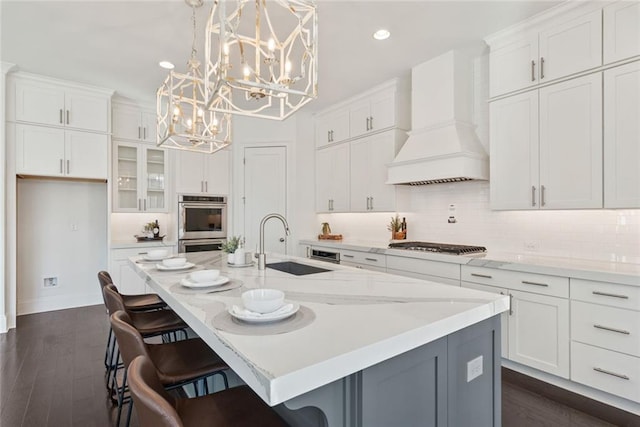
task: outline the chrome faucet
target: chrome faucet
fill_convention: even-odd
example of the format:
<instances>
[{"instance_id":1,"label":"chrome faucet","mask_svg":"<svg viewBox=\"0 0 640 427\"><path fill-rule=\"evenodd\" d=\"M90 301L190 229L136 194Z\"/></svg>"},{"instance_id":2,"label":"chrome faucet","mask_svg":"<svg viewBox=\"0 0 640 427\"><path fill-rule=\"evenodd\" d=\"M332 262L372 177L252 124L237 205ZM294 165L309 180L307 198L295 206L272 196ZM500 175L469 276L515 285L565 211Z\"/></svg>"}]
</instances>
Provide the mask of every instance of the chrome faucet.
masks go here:
<instances>
[{"instance_id":1,"label":"chrome faucet","mask_svg":"<svg viewBox=\"0 0 640 427\"><path fill-rule=\"evenodd\" d=\"M258 263L258 269L263 271L266 267L266 255L264 252L264 227L267 221L272 218L277 218L282 222L285 229L286 235L290 235L289 227L286 219L282 215L275 213L266 215L261 221L260 226L259 244Z\"/></svg>"}]
</instances>

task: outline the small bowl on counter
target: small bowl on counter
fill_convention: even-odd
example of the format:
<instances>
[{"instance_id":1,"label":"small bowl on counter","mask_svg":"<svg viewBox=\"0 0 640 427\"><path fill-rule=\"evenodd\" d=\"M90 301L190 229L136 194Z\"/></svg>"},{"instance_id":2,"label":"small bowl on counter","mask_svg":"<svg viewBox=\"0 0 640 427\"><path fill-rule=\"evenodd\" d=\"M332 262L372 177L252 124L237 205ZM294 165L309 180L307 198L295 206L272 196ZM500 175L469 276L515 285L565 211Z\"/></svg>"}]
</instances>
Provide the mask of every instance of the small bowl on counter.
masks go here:
<instances>
[{"instance_id":1,"label":"small bowl on counter","mask_svg":"<svg viewBox=\"0 0 640 427\"><path fill-rule=\"evenodd\" d=\"M165 259L161 262L164 267L173 268L181 267L185 265L187 261L187 259L182 257L179 257L175 258L171 258Z\"/></svg>"},{"instance_id":2,"label":"small bowl on counter","mask_svg":"<svg viewBox=\"0 0 640 427\"><path fill-rule=\"evenodd\" d=\"M189 279L195 282L203 283L206 282L211 282L217 279L220 275L220 271L216 269L209 269L207 270L202 270L193 272L189 275Z\"/></svg>"},{"instance_id":3,"label":"small bowl on counter","mask_svg":"<svg viewBox=\"0 0 640 427\"><path fill-rule=\"evenodd\" d=\"M156 260L160 260L167 257L169 255L169 251L165 249L156 249L152 250L149 250L146 257L149 259Z\"/></svg>"},{"instance_id":4,"label":"small bowl on counter","mask_svg":"<svg viewBox=\"0 0 640 427\"><path fill-rule=\"evenodd\" d=\"M242 293L241 297L245 308L250 311L263 314L274 312L283 306L284 302L284 292L274 289L254 289L243 293Z\"/></svg>"}]
</instances>

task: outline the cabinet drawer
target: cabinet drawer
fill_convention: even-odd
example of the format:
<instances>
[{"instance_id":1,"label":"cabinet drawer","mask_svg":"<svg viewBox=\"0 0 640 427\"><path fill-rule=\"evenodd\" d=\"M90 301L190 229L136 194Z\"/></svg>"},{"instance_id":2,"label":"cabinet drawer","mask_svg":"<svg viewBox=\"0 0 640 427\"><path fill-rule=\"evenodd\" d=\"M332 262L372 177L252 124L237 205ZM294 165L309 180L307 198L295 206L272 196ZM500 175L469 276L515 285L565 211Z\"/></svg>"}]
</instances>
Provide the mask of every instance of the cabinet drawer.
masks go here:
<instances>
[{"instance_id":1,"label":"cabinet drawer","mask_svg":"<svg viewBox=\"0 0 640 427\"><path fill-rule=\"evenodd\" d=\"M138 248L114 249L112 251L112 259L116 261L124 260L128 260L128 258L135 256L147 254L150 250L159 249L164 249L168 250L170 254L173 252L173 247L160 245L161 246L142 246Z\"/></svg>"},{"instance_id":2,"label":"cabinet drawer","mask_svg":"<svg viewBox=\"0 0 640 427\"><path fill-rule=\"evenodd\" d=\"M626 310L577 301L571 301L571 340L577 341L620 352L635 356L640 356L640 312Z\"/></svg>"},{"instance_id":3,"label":"cabinet drawer","mask_svg":"<svg viewBox=\"0 0 640 427\"><path fill-rule=\"evenodd\" d=\"M510 289L546 295L568 298L569 294L569 279L564 277L509 271L480 267L462 266L461 273L461 279L465 281L494 286L504 287Z\"/></svg>"},{"instance_id":4,"label":"cabinet drawer","mask_svg":"<svg viewBox=\"0 0 640 427\"><path fill-rule=\"evenodd\" d=\"M387 268L386 271L387 273L396 275L430 281L436 283L454 286L460 286L460 281L457 279L445 278L447 277L434 276L426 274L417 273L404 270L404 271Z\"/></svg>"},{"instance_id":5,"label":"cabinet drawer","mask_svg":"<svg viewBox=\"0 0 640 427\"><path fill-rule=\"evenodd\" d=\"M432 276L454 279L459 283L460 277L460 265L458 264L419 259L393 256L387 256L387 268L391 269L416 273Z\"/></svg>"},{"instance_id":6,"label":"cabinet drawer","mask_svg":"<svg viewBox=\"0 0 640 427\"><path fill-rule=\"evenodd\" d=\"M346 250L340 250L341 263L343 260L348 266L350 262L351 263L355 263L362 264L375 267L384 268L386 267L386 255L366 252L362 252Z\"/></svg>"},{"instance_id":7,"label":"cabinet drawer","mask_svg":"<svg viewBox=\"0 0 640 427\"><path fill-rule=\"evenodd\" d=\"M640 402L640 358L623 354L576 342L572 342L571 380L578 382L636 402Z\"/></svg>"},{"instance_id":8,"label":"cabinet drawer","mask_svg":"<svg viewBox=\"0 0 640 427\"><path fill-rule=\"evenodd\" d=\"M640 287L630 286L610 283L571 278L571 299L623 308L640 311Z\"/></svg>"}]
</instances>

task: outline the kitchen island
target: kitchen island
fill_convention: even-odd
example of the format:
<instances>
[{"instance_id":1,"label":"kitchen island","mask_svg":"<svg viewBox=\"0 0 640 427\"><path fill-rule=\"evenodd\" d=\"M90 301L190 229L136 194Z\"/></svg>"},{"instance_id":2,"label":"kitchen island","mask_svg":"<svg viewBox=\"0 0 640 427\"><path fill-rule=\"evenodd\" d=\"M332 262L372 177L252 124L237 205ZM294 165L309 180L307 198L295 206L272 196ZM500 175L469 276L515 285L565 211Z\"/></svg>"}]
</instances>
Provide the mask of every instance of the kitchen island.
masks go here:
<instances>
[{"instance_id":1,"label":"kitchen island","mask_svg":"<svg viewBox=\"0 0 640 427\"><path fill-rule=\"evenodd\" d=\"M268 255L268 264L288 260L329 270L321 273L298 276L269 268L260 272L256 267L232 268L227 265L226 258L215 252L186 254L189 261L198 265L190 271L170 272L156 270L154 263L142 262L138 256L130 259L136 271L255 392L293 425L322 426L500 425L500 313L509 309L508 297L402 277L291 257ZM281 289L287 301L300 305L300 310L290 318L277 323L249 324L233 319L228 313L228 307L241 304L240 294L246 290L260 287ZM184 288L178 283L192 271L202 268L216 268L232 280L212 293Z\"/></svg>"}]
</instances>

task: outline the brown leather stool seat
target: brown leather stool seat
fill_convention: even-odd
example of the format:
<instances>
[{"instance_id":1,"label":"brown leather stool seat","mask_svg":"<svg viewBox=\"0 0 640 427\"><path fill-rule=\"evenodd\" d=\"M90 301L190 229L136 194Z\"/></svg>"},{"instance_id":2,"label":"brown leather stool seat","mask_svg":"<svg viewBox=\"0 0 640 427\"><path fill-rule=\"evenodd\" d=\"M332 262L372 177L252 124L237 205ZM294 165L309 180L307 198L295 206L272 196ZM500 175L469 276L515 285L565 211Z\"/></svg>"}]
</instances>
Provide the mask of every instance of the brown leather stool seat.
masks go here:
<instances>
[{"instance_id":1,"label":"brown leather stool seat","mask_svg":"<svg viewBox=\"0 0 640 427\"><path fill-rule=\"evenodd\" d=\"M151 360L144 356L138 356L130 364L128 370L129 384L137 410L140 426L169 427L230 426L239 427L286 427L287 425L276 413L246 386L236 387L207 395L190 399L175 398L171 396L164 390Z\"/></svg>"},{"instance_id":2,"label":"brown leather stool seat","mask_svg":"<svg viewBox=\"0 0 640 427\"><path fill-rule=\"evenodd\" d=\"M152 362L160 381L164 387L172 388L197 381L216 374L222 374L226 386L228 386L226 376L222 371L230 368L205 342L198 338L160 344L149 344L145 342L142 336L134 326L131 317L126 312L119 310L111 315L111 325L117 340L125 367L129 366L132 360L141 355L149 358ZM123 389L128 381L125 375L123 382ZM123 402L121 397L119 404L120 408Z\"/></svg>"},{"instance_id":3,"label":"brown leather stool seat","mask_svg":"<svg viewBox=\"0 0 640 427\"><path fill-rule=\"evenodd\" d=\"M146 311L162 309L166 307L166 303L156 294L152 294L129 295L120 294L128 311ZM107 271L100 271L98 274L98 279L102 288L110 284L115 286L111 277Z\"/></svg>"}]
</instances>

